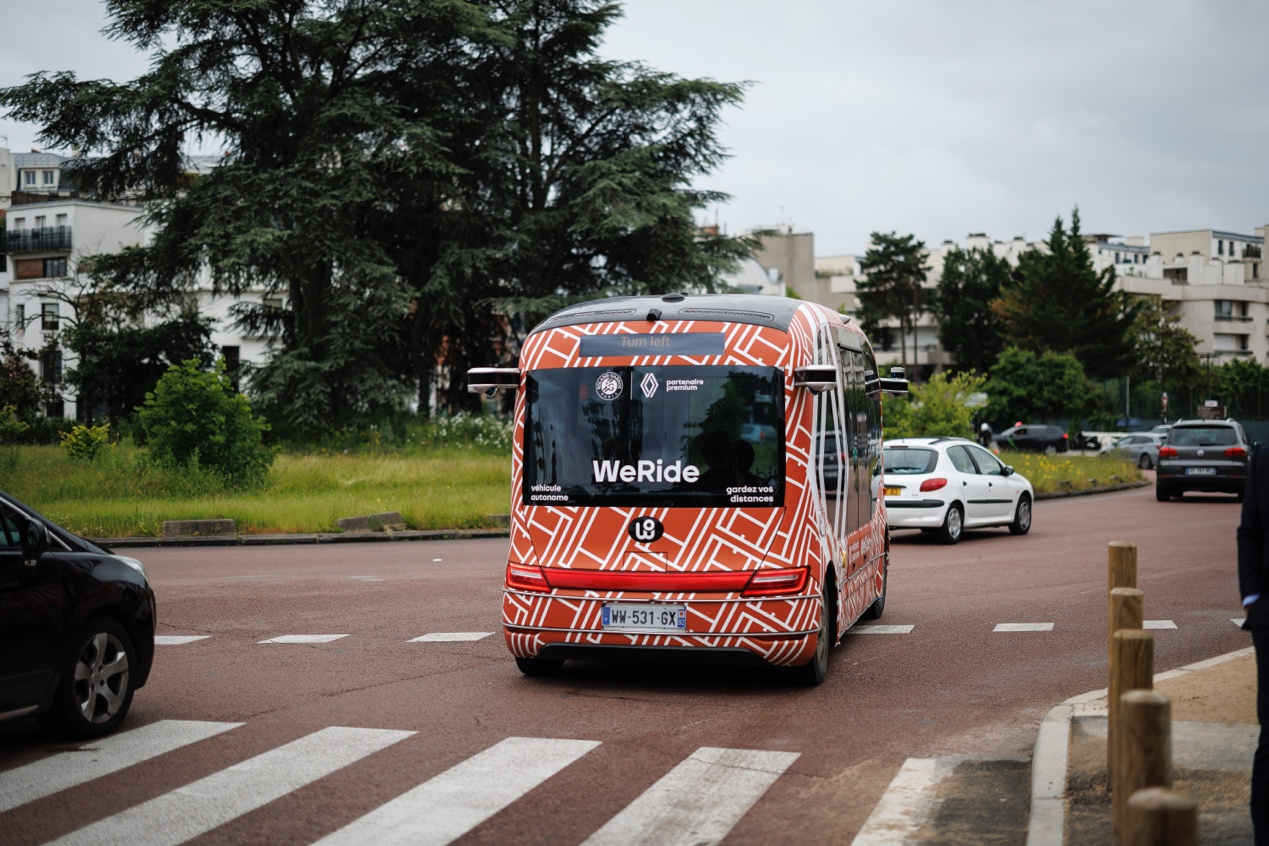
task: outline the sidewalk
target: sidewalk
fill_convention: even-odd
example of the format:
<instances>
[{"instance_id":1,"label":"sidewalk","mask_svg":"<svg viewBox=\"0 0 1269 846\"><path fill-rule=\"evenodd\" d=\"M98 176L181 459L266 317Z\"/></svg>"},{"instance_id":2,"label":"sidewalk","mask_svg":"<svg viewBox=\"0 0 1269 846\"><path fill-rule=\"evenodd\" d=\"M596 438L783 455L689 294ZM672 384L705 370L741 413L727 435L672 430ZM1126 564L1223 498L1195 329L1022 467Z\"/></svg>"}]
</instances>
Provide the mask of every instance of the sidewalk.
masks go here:
<instances>
[{"instance_id":1,"label":"sidewalk","mask_svg":"<svg viewBox=\"0 0 1269 846\"><path fill-rule=\"evenodd\" d=\"M1198 801L1200 844L1249 844L1252 836L1248 807L1251 765L1259 731L1255 711L1256 675L1253 649L1249 648L1154 676L1154 689L1172 699L1173 788ZM1039 729L1032 766L1032 801L1027 846L1100 846L1110 842L1110 796L1105 789L1107 691L1103 689L1072 698L1052 709Z\"/></svg>"}]
</instances>

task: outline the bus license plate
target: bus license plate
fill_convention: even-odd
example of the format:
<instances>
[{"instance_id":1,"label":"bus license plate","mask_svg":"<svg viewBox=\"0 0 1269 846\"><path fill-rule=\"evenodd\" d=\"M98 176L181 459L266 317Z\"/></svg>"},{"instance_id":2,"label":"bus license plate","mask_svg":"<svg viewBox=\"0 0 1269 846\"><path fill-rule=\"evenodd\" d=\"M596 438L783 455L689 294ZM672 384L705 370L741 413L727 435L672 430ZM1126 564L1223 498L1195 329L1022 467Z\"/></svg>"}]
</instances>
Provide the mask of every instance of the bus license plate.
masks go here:
<instances>
[{"instance_id":1,"label":"bus license plate","mask_svg":"<svg viewBox=\"0 0 1269 846\"><path fill-rule=\"evenodd\" d=\"M884 496L901 496L901 488L897 487L887 486L884 490Z\"/></svg>"},{"instance_id":2,"label":"bus license plate","mask_svg":"<svg viewBox=\"0 0 1269 846\"><path fill-rule=\"evenodd\" d=\"M604 604L602 611L602 626L605 630L680 633L685 632L686 610L684 605L614 603Z\"/></svg>"},{"instance_id":3,"label":"bus license plate","mask_svg":"<svg viewBox=\"0 0 1269 846\"><path fill-rule=\"evenodd\" d=\"M1216 468L1212 467L1188 467L1186 470L1186 475L1216 475Z\"/></svg>"}]
</instances>

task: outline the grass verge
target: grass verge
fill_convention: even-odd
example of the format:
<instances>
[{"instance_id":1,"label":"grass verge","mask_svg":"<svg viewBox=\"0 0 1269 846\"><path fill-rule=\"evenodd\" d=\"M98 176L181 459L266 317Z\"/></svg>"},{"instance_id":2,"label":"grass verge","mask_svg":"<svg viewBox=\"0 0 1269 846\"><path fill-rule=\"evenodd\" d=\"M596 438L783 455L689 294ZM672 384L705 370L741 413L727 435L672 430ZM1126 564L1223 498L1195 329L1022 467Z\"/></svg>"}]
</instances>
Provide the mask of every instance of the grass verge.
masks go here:
<instances>
[{"instance_id":1,"label":"grass verge","mask_svg":"<svg viewBox=\"0 0 1269 846\"><path fill-rule=\"evenodd\" d=\"M1001 451L999 458L1029 480L1036 493L1077 492L1128 482L1138 481L1143 478L1141 471L1130 459L1108 455L1100 456L1089 456L1065 454L1050 455Z\"/></svg>"}]
</instances>

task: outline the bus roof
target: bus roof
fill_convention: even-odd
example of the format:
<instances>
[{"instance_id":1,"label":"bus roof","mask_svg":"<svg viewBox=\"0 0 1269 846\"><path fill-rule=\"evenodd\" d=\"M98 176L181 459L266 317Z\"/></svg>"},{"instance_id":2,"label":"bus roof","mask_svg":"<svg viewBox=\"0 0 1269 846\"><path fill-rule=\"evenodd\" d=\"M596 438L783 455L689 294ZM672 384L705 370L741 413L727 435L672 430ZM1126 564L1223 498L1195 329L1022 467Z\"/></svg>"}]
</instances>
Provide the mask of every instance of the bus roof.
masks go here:
<instances>
[{"instance_id":1,"label":"bus roof","mask_svg":"<svg viewBox=\"0 0 1269 846\"><path fill-rule=\"evenodd\" d=\"M805 302L782 297L746 294L666 294L610 298L585 302L562 309L538 324L530 334L564 326L593 323L651 320L698 320L753 324L787 331L795 313Z\"/></svg>"}]
</instances>

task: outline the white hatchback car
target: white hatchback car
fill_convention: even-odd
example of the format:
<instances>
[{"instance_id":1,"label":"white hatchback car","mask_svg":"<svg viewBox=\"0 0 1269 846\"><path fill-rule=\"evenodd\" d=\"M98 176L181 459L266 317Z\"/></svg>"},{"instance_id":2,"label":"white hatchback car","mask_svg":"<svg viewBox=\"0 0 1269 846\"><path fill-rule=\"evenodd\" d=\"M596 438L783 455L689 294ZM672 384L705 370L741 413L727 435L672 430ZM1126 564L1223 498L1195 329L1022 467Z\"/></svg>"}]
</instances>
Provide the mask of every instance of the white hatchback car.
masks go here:
<instances>
[{"instance_id":1,"label":"white hatchback car","mask_svg":"<svg viewBox=\"0 0 1269 846\"><path fill-rule=\"evenodd\" d=\"M884 493L890 529L909 528L937 532L944 543L956 544L966 528L1005 526L1015 535L1025 534L1031 529L1034 492L1030 482L976 443L962 438L908 438L884 441Z\"/></svg>"}]
</instances>

